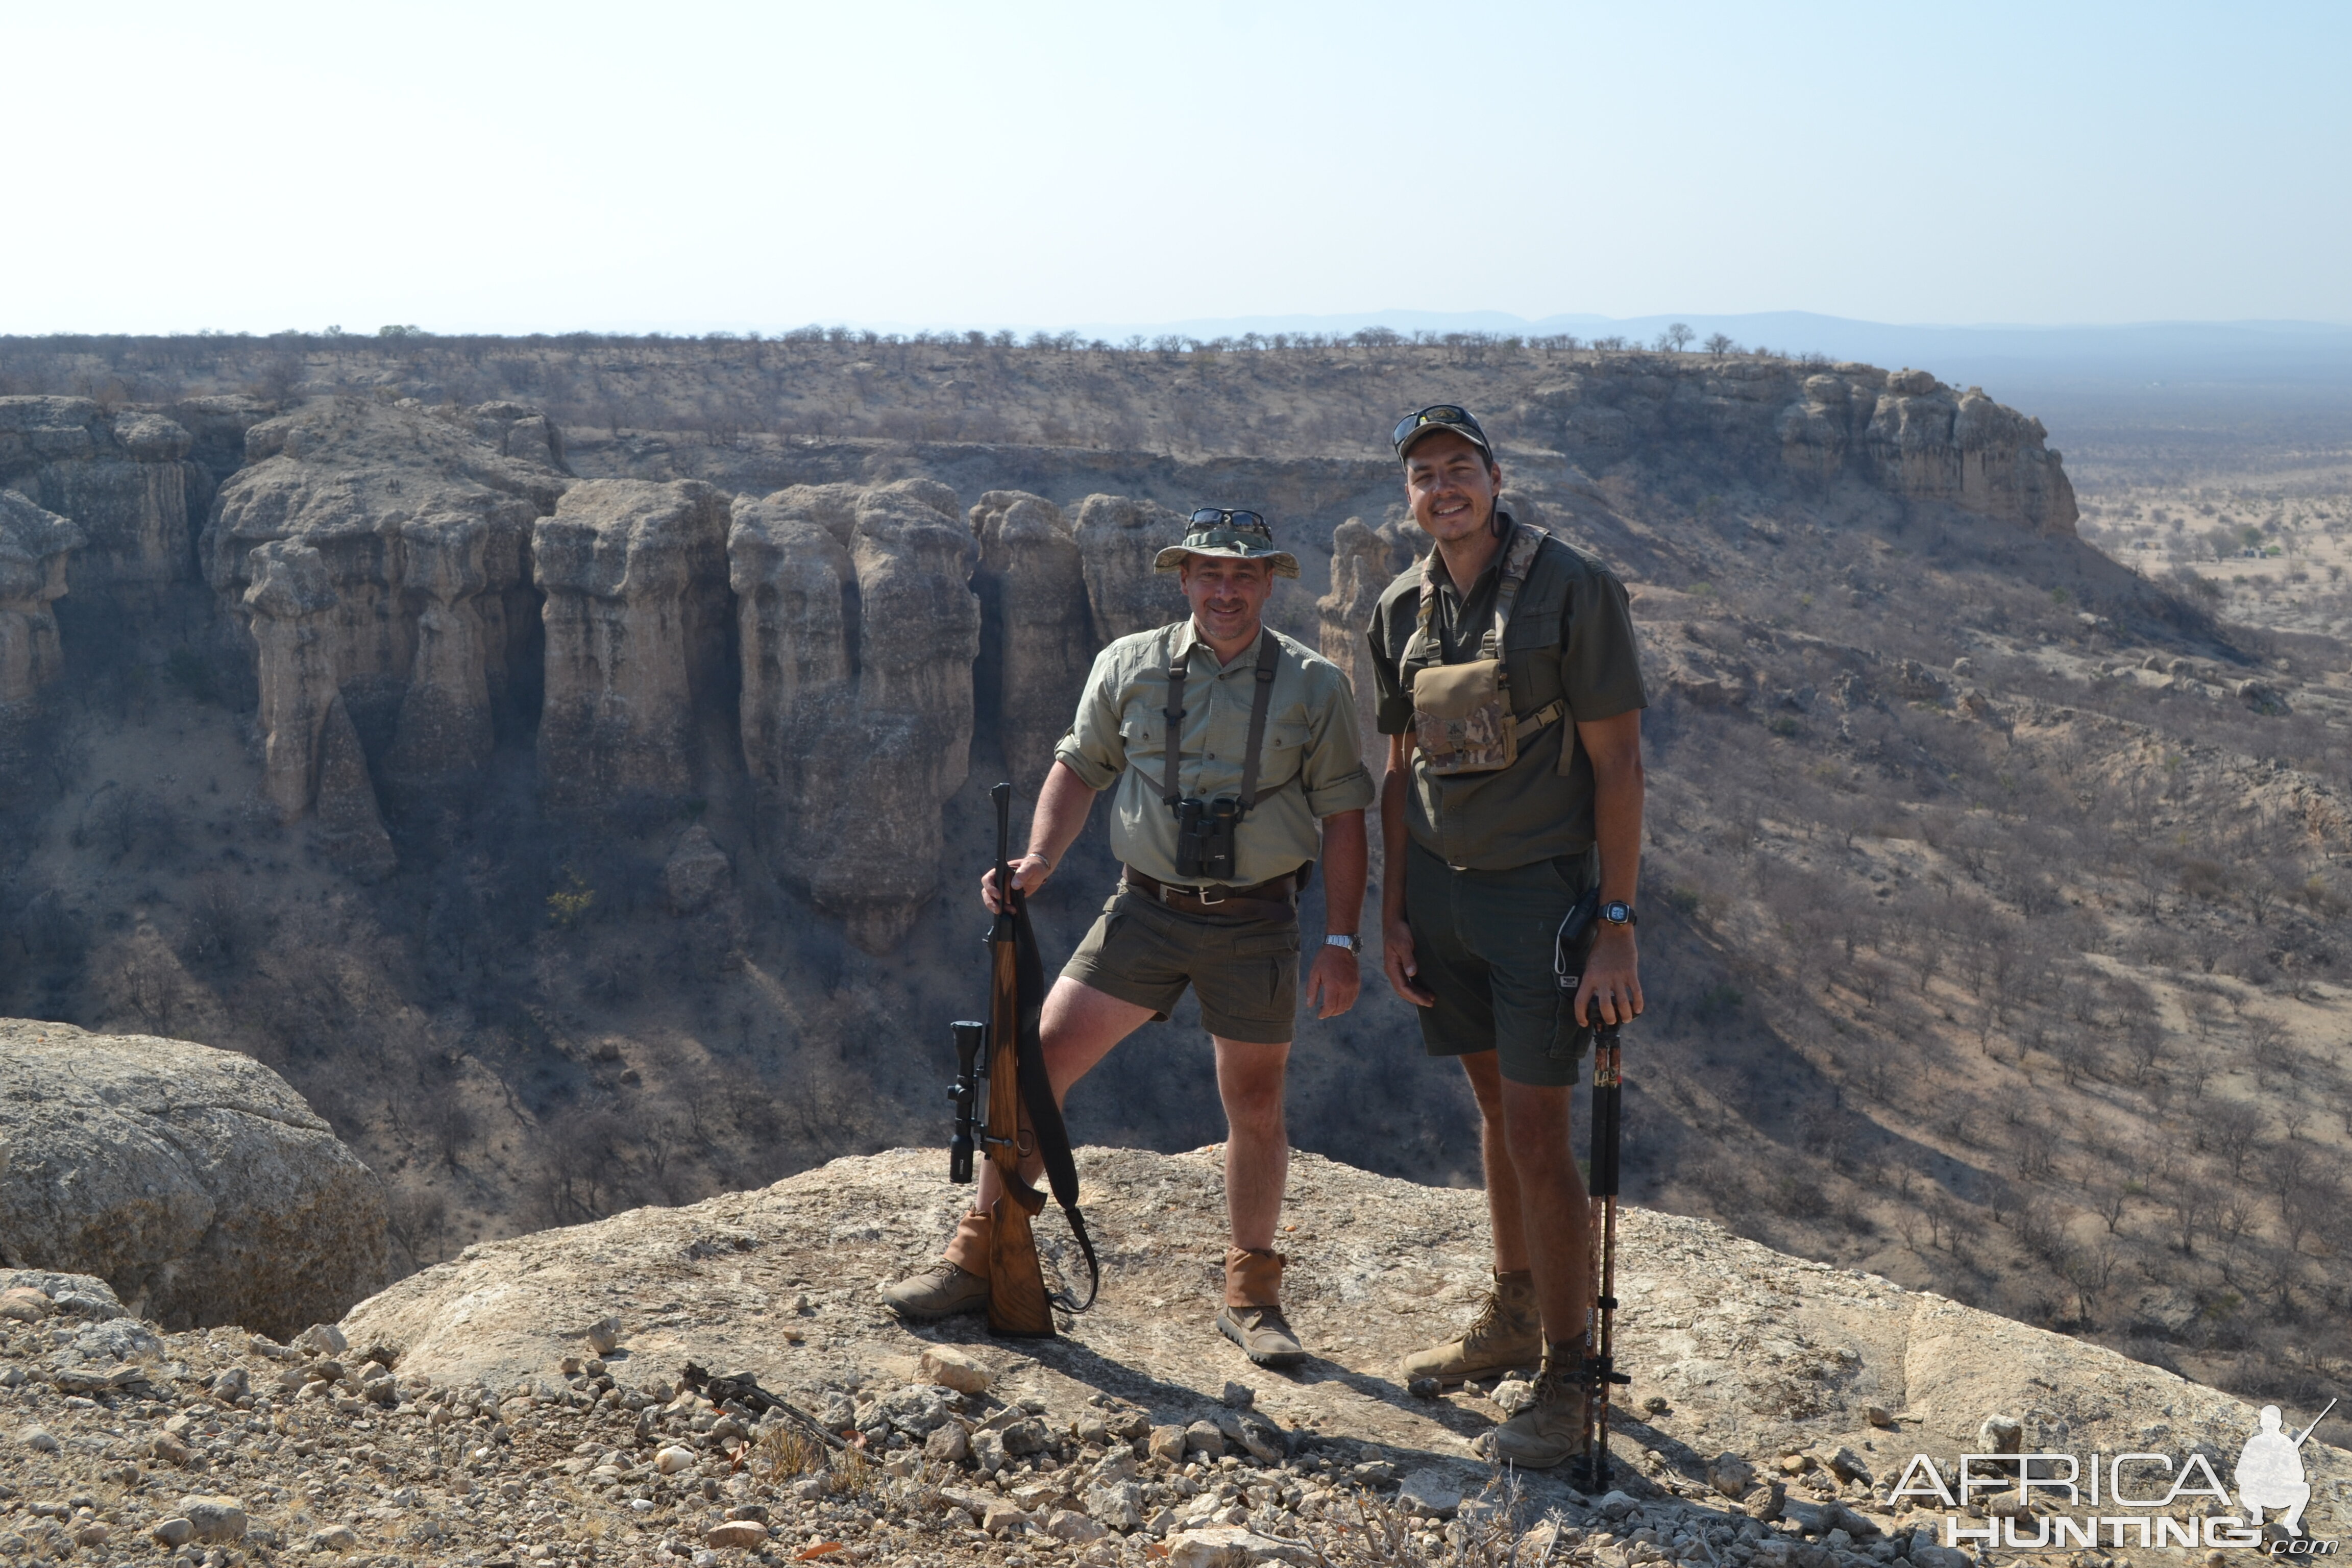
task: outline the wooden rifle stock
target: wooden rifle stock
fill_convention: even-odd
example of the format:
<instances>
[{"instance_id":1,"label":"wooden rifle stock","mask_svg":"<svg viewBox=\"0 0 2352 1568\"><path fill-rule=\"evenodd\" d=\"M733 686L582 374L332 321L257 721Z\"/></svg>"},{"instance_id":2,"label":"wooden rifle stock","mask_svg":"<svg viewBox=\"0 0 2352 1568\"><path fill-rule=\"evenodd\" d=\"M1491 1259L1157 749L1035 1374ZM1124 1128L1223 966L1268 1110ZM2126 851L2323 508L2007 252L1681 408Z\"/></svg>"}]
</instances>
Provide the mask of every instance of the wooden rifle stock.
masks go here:
<instances>
[{"instance_id":1,"label":"wooden rifle stock","mask_svg":"<svg viewBox=\"0 0 2352 1568\"><path fill-rule=\"evenodd\" d=\"M1014 901L1021 896L1013 889L1007 857L1012 784L1000 783L991 792L997 812L997 886L1000 909L991 932L992 984L988 1041L988 1113L982 1142L1003 1186L991 1211L989 1328L993 1334L1017 1337L1050 1337L1055 1332L1032 1224L1045 1198L1024 1179L1020 1170L1024 1136L1018 1053L1020 1023Z\"/></svg>"}]
</instances>

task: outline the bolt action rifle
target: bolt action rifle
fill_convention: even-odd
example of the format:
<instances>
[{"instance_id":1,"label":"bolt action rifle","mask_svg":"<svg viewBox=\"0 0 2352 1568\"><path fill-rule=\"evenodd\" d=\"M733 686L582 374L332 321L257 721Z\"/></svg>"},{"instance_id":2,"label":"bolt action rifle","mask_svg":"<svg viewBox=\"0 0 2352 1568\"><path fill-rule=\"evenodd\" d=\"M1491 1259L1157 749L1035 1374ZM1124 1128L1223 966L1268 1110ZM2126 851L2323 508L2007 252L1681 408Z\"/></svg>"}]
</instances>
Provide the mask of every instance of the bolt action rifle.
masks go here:
<instances>
[{"instance_id":1,"label":"bolt action rifle","mask_svg":"<svg viewBox=\"0 0 2352 1568\"><path fill-rule=\"evenodd\" d=\"M990 1016L986 1022L961 1020L952 1025L959 1074L949 1092L957 1108L950 1152L950 1182L972 1181L980 1080L987 1082L986 1112L978 1141L1003 1189L991 1207L989 1328L1006 1337L1049 1337L1054 1334L1053 1306L1081 1312L1090 1307L1099 1289L1099 1265L1077 1205L1077 1178L1066 1128L1045 1070L1039 1028L1045 986L1042 963L1022 893L1013 887L1008 858L1012 784L1003 782L990 791L997 815L996 879L999 909L987 938L992 962ZM1022 1158L1033 1152L1042 1155L1053 1194L1066 1216L1090 1271L1090 1289L1085 1303L1046 1293L1032 1222L1045 1200L1020 1173Z\"/></svg>"},{"instance_id":2,"label":"bolt action rifle","mask_svg":"<svg viewBox=\"0 0 2352 1568\"><path fill-rule=\"evenodd\" d=\"M1617 1372L1613 1364L1614 1269L1622 1126L1622 1074L1618 1025L1604 1021L1597 1004L1589 1004L1593 1051L1589 1195L1592 1205L1592 1261L1591 1275L1595 1289L1582 1370L1586 1392L1586 1424L1580 1480L1588 1495L1607 1491L1609 1417L1612 1389L1630 1384L1630 1375ZM1599 892L1589 890L1561 924L1555 951L1555 980L1567 1005L1573 1006L1597 932Z\"/></svg>"}]
</instances>

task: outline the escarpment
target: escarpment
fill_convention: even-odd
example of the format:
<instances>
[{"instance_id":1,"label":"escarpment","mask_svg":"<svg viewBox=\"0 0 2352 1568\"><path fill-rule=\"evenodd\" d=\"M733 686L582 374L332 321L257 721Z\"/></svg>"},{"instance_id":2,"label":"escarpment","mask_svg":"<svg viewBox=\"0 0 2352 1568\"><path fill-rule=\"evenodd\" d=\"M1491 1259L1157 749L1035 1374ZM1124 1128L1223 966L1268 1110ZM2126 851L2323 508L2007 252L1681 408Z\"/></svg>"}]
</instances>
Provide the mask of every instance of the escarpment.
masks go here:
<instances>
[{"instance_id":1,"label":"escarpment","mask_svg":"<svg viewBox=\"0 0 2352 1568\"><path fill-rule=\"evenodd\" d=\"M133 612L152 605L153 591L186 578L189 546L189 493L198 470L185 460L193 437L181 425L155 412L108 412L87 397L0 396L0 489L14 489L39 507L72 519L82 536L74 563L72 583L84 595L107 598Z\"/></svg>"},{"instance_id":2,"label":"escarpment","mask_svg":"<svg viewBox=\"0 0 2352 1568\"><path fill-rule=\"evenodd\" d=\"M1312 637L1354 678L1367 746L1378 747L1360 628L1381 589L1412 556L1402 510L1339 524L1327 559L1318 536L1340 517L1377 507L1374 465L1280 459L1185 463L1162 456L910 444L792 447L705 465L726 484L692 478L676 456L619 458L614 444L509 399L436 407L381 393L314 397L285 412L243 393L188 397L151 412L68 397L0 397L0 708L26 712L73 660L76 604L107 605L128 626L165 590L205 602L228 700L251 713L258 792L280 824L301 824L342 870L370 879L399 868L404 823L461 820L507 755L546 817L578 827L666 822L718 808L765 867L872 952L898 943L940 886L945 810L981 756L1029 790L1045 774L1094 654L1113 639L1181 617L1182 594L1154 558L1186 531L1184 505L1213 500L1268 508L1307 581L1273 606L1276 623ZM1765 487L1855 486L1975 511L2046 535L2073 530L2073 494L2037 421L1918 372L1633 354L1578 362L1492 413L1517 487L1609 521L1591 472L1625 458L1670 463L1690 448Z\"/></svg>"},{"instance_id":3,"label":"escarpment","mask_svg":"<svg viewBox=\"0 0 2352 1568\"><path fill-rule=\"evenodd\" d=\"M844 485L793 488L736 503L728 542L729 572L737 601L741 654L740 727L770 865L782 880L804 886L816 905L842 917L853 940L872 950L895 942L936 887L941 845L940 807L964 779L973 724L972 666L980 649L981 607L969 584L979 552L948 487L919 479L872 489Z\"/></svg>"},{"instance_id":4,"label":"escarpment","mask_svg":"<svg viewBox=\"0 0 2352 1568\"><path fill-rule=\"evenodd\" d=\"M725 568L727 503L710 486L693 481L593 480L574 487L532 533L533 565L544 598L546 694L538 740L543 795L554 809L584 814L635 796L682 799L696 786L698 714L715 704L727 676L729 627Z\"/></svg>"},{"instance_id":5,"label":"escarpment","mask_svg":"<svg viewBox=\"0 0 2352 1568\"><path fill-rule=\"evenodd\" d=\"M68 553L85 543L85 536L72 521L39 507L14 490L0 488L0 715L28 703L37 691L62 672L62 654L52 604L66 593Z\"/></svg>"},{"instance_id":6,"label":"escarpment","mask_svg":"<svg viewBox=\"0 0 2352 1568\"><path fill-rule=\"evenodd\" d=\"M1085 556L1061 509L1040 497L1018 491L990 491L970 513L982 556L972 580L984 613L981 682L983 691L1001 692L996 726L1005 763L1016 779L1042 778L1067 726L1092 656L1097 647L1088 611Z\"/></svg>"},{"instance_id":7,"label":"escarpment","mask_svg":"<svg viewBox=\"0 0 2352 1568\"><path fill-rule=\"evenodd\" d=\"M498 712L538 688L539 596L529 569L530 524L551 511L569 480L549 463L509 460L480 444L471 431L421 408L342 399L256 425L244 437L248 464L222 488L200 542L204 575L255 656L270 799L285 820L298 819L316 805L321 739L334 699L339 698L391 784L417 795L480 768L499 735Z\"/></svg>"}]
</instances>

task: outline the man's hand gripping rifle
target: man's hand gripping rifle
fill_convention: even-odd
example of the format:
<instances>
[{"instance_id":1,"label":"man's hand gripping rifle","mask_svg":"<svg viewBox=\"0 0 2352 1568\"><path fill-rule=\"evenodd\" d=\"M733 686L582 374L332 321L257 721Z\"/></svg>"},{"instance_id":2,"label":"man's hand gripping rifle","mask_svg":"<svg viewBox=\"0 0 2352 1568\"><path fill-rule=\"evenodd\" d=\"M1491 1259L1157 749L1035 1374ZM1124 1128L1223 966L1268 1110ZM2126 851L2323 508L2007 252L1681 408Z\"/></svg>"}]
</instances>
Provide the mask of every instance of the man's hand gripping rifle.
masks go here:
<instances>
[{"instance_id":1,"label":"man's hand gripping rifle","mask_svg":"<svg viewBox=\"0 0 2352 1568\"><path fill-rule=\"evenodd\" d=\"M1075 1311L1087 1310L1098 1289L1098 1265L1077 1205L1077 1180L1068 1135L1045 1069L1039 1027L1045 981L1022 894L1013 884L1008 861L1012 785L1006 782L991 790L997 815L996 868L999 910L987 939L992 961L990 1016L987 1022L958 1021L952 1025L959 1074L950 1091L957 1109L950 1151L950 1182L972 1181L980 1082L987 1082L987 1110L977 1143L998 1175L1002 1194L991 1207L989 1327L1003 1336L1045 1337L1055 1333L1051 1309L1057 1302ZM1090 1269L1090 1289L1085 1303L1047 1296L1032 1224L1046 1201L1020 1173L1023 1156L1032 1151L1041 1154L1054 1197L1062 1206Z\"/></svg>"},{"instance_id":2,"label":"man's hand gripping rifle","mask_svg":"<svg viewBox=\"0 0 2352 1568\"><path fill-rule=\"evenodd\" d=\"M1605 1021L1598 1004L1587 1004L1592 1033L1593 1066L1589 1194L1592 1202L1594 1258L1591 1276L1595 1288L1583 1373L1586 1389L1586 1431L1580 1479L1584 1489L1595 1496L1607 1489L1609 1412L1612 1390L1631 1381L1613 1367L1614 1262L1622 1125L1622 1086L1618 1024ZM1555 980L1566 1005L1573 1006L1598 930L1599 891L1590 889L1572 910L1558 933L1555 955Z\"/></svg>"}]
</instances>

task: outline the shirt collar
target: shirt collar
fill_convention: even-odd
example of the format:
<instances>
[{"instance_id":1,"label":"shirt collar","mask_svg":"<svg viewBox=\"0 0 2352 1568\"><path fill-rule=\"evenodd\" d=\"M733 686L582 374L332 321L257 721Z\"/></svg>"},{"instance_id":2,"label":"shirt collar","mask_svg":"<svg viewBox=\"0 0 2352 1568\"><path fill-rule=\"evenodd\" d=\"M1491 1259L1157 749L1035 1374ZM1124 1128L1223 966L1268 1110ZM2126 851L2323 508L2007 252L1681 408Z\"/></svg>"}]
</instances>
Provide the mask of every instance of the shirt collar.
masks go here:
<instances>
[{"instance_id":1,"label":"shirt collar","mask_svg":"<svg viewBox=\"0 0 2352 1568\"><path fill-rule=\"evenodd\" d=\"M1200 636L1195 619L1188 616L1182 623L1180 630L1171 643L1170 653L1171 663L1180 657L1188 655L1196 645L1209 654L1213 661L1217 659L1215 650ZM1235 662L1244 659L1255 661L1258 639L1254 640L1235 656ZM1217 667L1220 672L1234 667L1232 663L1219 661ZM1263 637L1266 628L1262 618L1259 637Z\"/></svg>"},{"instance_id":2,"label":"shirt collar","mask_svg":"<svg viewBox=\"0 0 2352 1568\"><path fill-rule=\"evenodd\" d=\"M1507 553L1515 524L1509 513L1498 505L1490 526L1499 530L1501 543L1474 583L1465 590L1454 583L1442 555L1434 555L1434 575L1440 586L1451 590L1465 602L1476 594L1482 584L1497 576Z\"/></svg>"}]
</instances>

